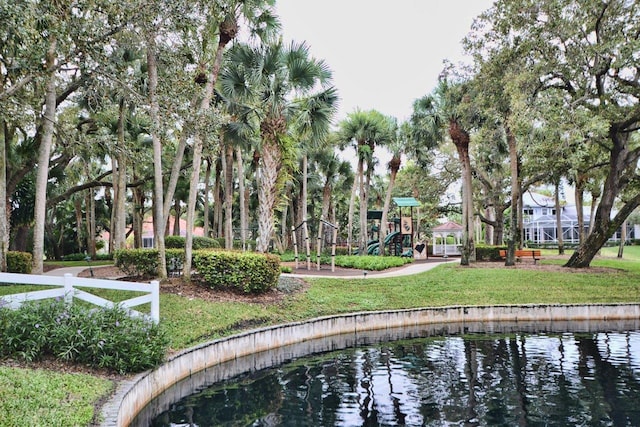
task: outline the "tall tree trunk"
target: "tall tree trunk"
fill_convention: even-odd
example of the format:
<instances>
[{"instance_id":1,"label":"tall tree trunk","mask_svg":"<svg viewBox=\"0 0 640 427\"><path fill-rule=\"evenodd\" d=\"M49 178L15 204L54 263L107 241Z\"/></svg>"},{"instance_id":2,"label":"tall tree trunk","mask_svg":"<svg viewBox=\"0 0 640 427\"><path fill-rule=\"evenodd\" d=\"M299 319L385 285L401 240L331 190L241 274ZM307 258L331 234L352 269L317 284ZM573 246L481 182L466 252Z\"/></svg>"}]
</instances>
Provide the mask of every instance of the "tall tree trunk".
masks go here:
<instances>
[{"instance_id":1,"label":"tall tree trunk","mask_svg":"<svg viewBox=\"0 0 640 427\"><path fill-rule=\"evenodd\" d=\"M595 214L598 203L597 204L598 196L592 193L591 204L590 210L590 214L589 218L590 218L588 230L588 233L591 233L593 231L593 227L594 221L590 219L595 218Z\"/></svg>"},{"instance_id":2,"label":"tall tree trunk","mask_svg":"<svg viewBox=\"0 0 640 427\"><path fill-rule=\"evenodd\" d=\"M486 206L484 216L489 221L485 222L485 226L484 241L486 245L492 245L494 241L495 214L495 209L491 206Z\"/></svg>"},{"instance_id":3,"label":"tall tree trunk","mask_svg":"<svg viewBox=\"0 0 640 427\"><path fill-rule=\"evenodd\" d=\"M214 183L213 192L213 216L212 225L213 229L214 237L218 238L222 235L221 224L222 199L221 195L222 191L221 192L222 168L222 163L219 157L215 163Z\"/></svg>"},{"instance_id":4,"label":"tall tree trunk","mask_svg":"<svg viewBox=\"0 0 640 427\"><path fill-rule=\"evenodd\" d=\"M125 151L125 128L124 124L125 118L125 104L122 98L119 107L118 128L117 132L118 148L116 157L117 168L113 169L114 193L114 200L111 230L113 235L114 251L125 248L126 236L126 186L127 176L126 171L127 157Z\"/></svg>"},{"instance_id":5,"label":"tall tree trunk","mask_svg":"<svg viewBox=\"0 0 640 427\"><path fill-rule=\"evenodd\" d=\"M210 237L209 211L210 205L209 199L210 193L210 182L212 166L212 162L211 157L207 157L207 165L205 173L204 199L204 205L203 220L204 224L203 229L203 233L205 237Z\"/></svg>"},{"instance_id":6,"label":"tall tree trunk","mask_svg":"<svg viewBox=\"0 0 640 427\"><path fill-rule=\"evenodd\" d=\"M96 253L95 226L96 228L95 215L95 201L94 196L93 189L87 189L85 196L85 217L87 240L87 251L89 256L94 260Z\"/></svg>"},{"instance_id":7,"label":"tall tree trunk","mask_svg":"<svg viewBox=\"0 0 640 427\"><path fill-rule=\"evenodd\" d=\"M203 141L204 139L203 130L198 126L194 137L193 160L192 171L190 183L189 198L187 206L186 231L185 248L185 259L183 275L185 280L190 281L191 275L193 232L195 224L195 213L200 177L200 171L202 160ZM208 76L203 95L199 108L201 113L205 113L209 110L211 101L213 96L214 87L219 71L222 58L222 53L227 42L222 42L221 36L218 46L215 59L211 71Z\"/></svg>"},{"instance_id":8,"label":"tall tree trunk","mask_svg":"<svg viewBox=\"0 0 640 427\"><path fill-rule=\"evenodd\" d=\"M622 224L621 229L621 237L620 239L618 251L617 258L623 258L624 247L626 242L627 236L627 220L625 219Z\"/></svg>"},{"instance_id":9,"label":"tall tree trunk","mask_svg":"<svg viewBox=\"0 0 640 427\"><path fill-rule=\"evenodd\" d=\"M359 229L360 227L358 242L359 255L367 255L367 243L368 239L367 232L367 221L368 195L366 191L366 181L364 169L360 175L359 184L359 192L360 196L359 203Z\"/></svg>"},{"instance_id":10,"label":"tall tree trunk","mask_svg":"<svg viewBox=\"0 0 640 427\"><path fill-rule=\"evenodd\" d=\"M493 227L493 235L492 244L497 246L504 244L504 211L499 208L494 208L493 211L494 212L495 224Z\"/></svg>"},{"instance_id":11,"label":"tall tree trunk","mask_svg":"<svg viewBox=\"0 0 640 427\"><path fill-rule=\"evenodd\" d=\"M181 233L180 220L182 213L182 211L179 199L175 199L174 202L174 209L173 207L174 215L173 231L171 234L175 236L180 236Z\"/></svg>"},{"instance_id":12,"label":"tall tree trunk","mask_svg":"<svg viewBox=\"0 0 640 427\"><path fill-rule=\"evenodd\" d=\"M6 124L4 121L0 121L3 131L0 137L0 272L7 272L6 255L9 248L9 215L7 199L7 177L6 173L7 159L7 150L8 142L6 139ZM0 83L0 91L2 88L2 83Z\"/></svg>"},{"instance_id":13,"label":"tall tree trunk","mask_svg":"<svg viewBox=\"0 0 640 427\"><path fill-rule=\"evenodd\" d=\"M225 197L224 204L224 209L225 225L224 229L225 241L225 249L229 250L233 249L233 189L233 181L234 177L233 172L233 153L234 151L233 146L227 143L228 144L224 144L224 163L225 169L224 173L225 177L224 196Z\"/></svg>"},{"instance_id":14,"label":"tall tree trunk","mask_svg":"<svg viewBox=\"0 0 640 427\"><path fill-rule=\"evenodd\" d=\"M391 198L396 177L401 164L400 157L396 157L394 156L390 162L390 178L385 198L381 219L379 238L379 252L383 257L385 254L385 247L384 242L388 232L388 212L390 208Z\"/></svg>"},{"instance_id":15,"label":"tall tree trunk","mask_svg":"<svg viewBox=\"0 0 640 427\"><path fill-rule=\"evenodd\" d=\"M352 189L350 197L348 212L347 237L347 247L350 256L353 243L353 223L355 207L355 200L358 190L360 183L360 177L362 176L363 164L363 160L358 156L357 170Z\"/></svg>"},{"instance_id":16,"label":"tall tree trunk","mask_svg":"<svg viewBox=\"0 0 640 427\"><path fill-rule=\"evenodd\" d=\"M32 272L35 274L43 274L44 240L46 209L47 186L50 155L53 142L56 107L56 83L55 60L57 39L52 35L46 55L45 64L49 74L45 94L45 107L42 119L42 130L43 134L39 149L36 182L36 190L34 208L33 260L33 265Z\"/></svg>"},{"instance_id":17,"label":"tall tree trunk","mask_svg":"<svg viewBox=\"0 0 640 427\"><path fill-rule=\"evenodd\" d=\"M511 178L511 206L510 227L507 241L508 245L507 255L505 261L505 266L511 266L515 265L515 250L518 248L520 239L519 212L522 208L520 203L521 199L520 189L519 164L516 139L510 127L507 125L506 130L509 153Z\"/></svg>"},{"instance_id":18,"label":"tall tree trunk","mask_svg":"<svg viewBox=\"0 0 640 427\"><path fill-rule=\"evenodd\" d=\"M562 209L560 205L560 179L558 179L555 184L555 196L556 218L556 234L558 245L558 254L563 256L564 252L563 229L562 224Z\"/></svg>"},{"instance_id":19,"label":"tall tree trunk","mask_svg":"<svg viewBox=\"0 0 640 427\"><path fill-rule=\"evenodd\" d=\"M578 237L579 245L583 243L585 239L584 214L584 187L585 183L584 174L578 173L576 180L574 192L575 196L576 210L578 226ZM591 217L591 221L593 224L593 217Z\"/></svg>"},{"instance_id":20,"label":"tall tree trunk","mask_svg":"<svg viewBox=\"0 0 640 427\"><path fill-rule=\"evenodd\" d=\"M301 185L301 190L299 203L300 209L300 215L301 221L308 221L308 156L304 152L302 160L302 173L303 177Z\"/></svg>"},{"instance_id":21,"label":"tall tree trunk","mask_svg":"<svg viewBox=\"0 0 640 427\"><path fill-rule=\"evenodd\" d=\"M142 248L143 244L142 239L143 230L144 214L144 206L145 200L143 187L139 186L133 189L133 201L134 205L133 212L133 232L134 238L133 247L137 249Z\"/></svg>"},{"instance_id":22,"label":"tall tree trunk","mask_svg":"<svg viewBox=\"0 0 640 427\"><path fill-rule=\"evenodd\" d=\"M236 156L238 164L238 176L239 194L240 216L240 235L242 243L242 250L247 250L246 246L248 222L247 215L248 210L246 206L247 198L245 194L245 181L243 157L241 147L236 147Z\"/></svg>"},{"instance_id":23,"label":"tall tree trunk","mask_svg":"<svg viewBox=\"0 0 640 427\"><path fill-rule=\"evenodd\" d=\"M468 265L472 262L475 262L475 255L473 209L473 201L471 167L469 152L469 135L456 121L452 120L449 127L449 133L458 153L459 159L461 165L462 183L462 219L463 225L461 265Z\"/></svg>"},{"instance_id":24,"label":"tall tree trunk","mask_svg":"<svg viewBox=\"0 0 640 427\"><path fill-rule=\"evenodd\" d=\"M74 195L73 200L74 208L76 223L76 241L78 246L78 250L82 251L86 244L84 243L82 238L83 234L82 229L83 231L82 207L82 199L78 195Z\"/></svg>"},{"instance_id":25,"label":"tall tree trunk","mask_svg":"<svg viewBox=\"0 0 640 427\"><path fill-rule=\"evenodd\" d=\"M260 184L258 188L258 198L259 202L258 211L258 234L256 251L264 253L267 252L274 230L274 209L277 199L276 189L278 177L280 172L282 160L282 154L277 140L276 140L269 135L263 138L263 145L260 160L260 166L257 180Z\"/></svg>"},{"instance_id":26,"label":"tall tree trunk","mask_svg":"<svg viewBox=\"0 0 640 427\"><path fill-rule=\"evenodd\" d=\"M154 224L154 239L156 247L158 251L158 277L161 279L167 279L167 274L164 237L164 226L166 222L163 209L164 205L163 200L162 146L159 134L161 126L159 110L159 103L157 95L158 77L155 33L151 32L147 37L147 58L148 80L148 93L150 109L151 131L151 135L153 146L154 193L153 203L154 215L155 219Z\"/></svg>"}]
</instances>

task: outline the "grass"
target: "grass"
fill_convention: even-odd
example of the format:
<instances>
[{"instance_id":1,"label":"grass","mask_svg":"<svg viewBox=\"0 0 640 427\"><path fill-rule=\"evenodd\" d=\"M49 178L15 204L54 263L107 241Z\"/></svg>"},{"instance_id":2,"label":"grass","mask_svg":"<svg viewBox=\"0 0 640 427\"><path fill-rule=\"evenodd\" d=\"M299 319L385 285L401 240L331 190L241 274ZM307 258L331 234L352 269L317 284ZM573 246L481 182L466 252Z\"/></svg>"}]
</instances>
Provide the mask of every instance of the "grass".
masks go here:
<instances>
[{"instance_id":1,"label":"grass","mask_svg":"<svg viewBox=\"0 0 640 427\"><path fill-rule=\"evenodd\" d=\"M34 426L81 426L89 424L93 419L95 402L109 392L113 386L111 381L84 374L67 374L49 371L13 368L0 366L0 423L3 427Z\"/></svg>"},{"instance_id":2,"label":"grass","mask_svg":"<svg viewBox=\"0 0 640 427\"><path fill-rule=\"evenodd\" d=\"M306 292L290 295L277 304L262 304L238 302L210 302L168 294L161 294L161 321L171 337L173 350L178 350L209 340L229 335L244 329L347 312L432 306L513 304L594 303L640 302L640 247L625 247L625 259L616 259L617 248L602 249L603 256L593 262L591 266L614 268L614 272L603 273L491 268L466 268L450 263L421 274L399 278L378 279L374 277L354 280L320 278L312 279ZM93 413L86 410L85 403L72 399L70 403L62 397L57 404L47 403L37 410L42 418L55 419L54 423L35 422L22 425L38 425L53 424L63 426L90 424ZM3 368L0 377L0 413L32 414L34 403L27 399L16 400L3 397L13 395L2 390L4 377L32 377L33 369ZM96 402L112 386L101 378L88 376L88 387L99 391L86 397L87 401ZM58 393L57 380L33 378L35 383L43 384L42 399L48 402L50 398L46 393ZM16 395L28 394L31 387L27 382L9 379ZM564 263L564 260L543 259L542 263ZM557 254L552 250L543 252L543 258ZM8 293L8 287L0 287L0 293ZM116 295L108 295L113 300L124 299ZM76 378L61 373L61 378ZM75 391L69 391L67 396L75 396Z\"/></svg>"}]
</instances>

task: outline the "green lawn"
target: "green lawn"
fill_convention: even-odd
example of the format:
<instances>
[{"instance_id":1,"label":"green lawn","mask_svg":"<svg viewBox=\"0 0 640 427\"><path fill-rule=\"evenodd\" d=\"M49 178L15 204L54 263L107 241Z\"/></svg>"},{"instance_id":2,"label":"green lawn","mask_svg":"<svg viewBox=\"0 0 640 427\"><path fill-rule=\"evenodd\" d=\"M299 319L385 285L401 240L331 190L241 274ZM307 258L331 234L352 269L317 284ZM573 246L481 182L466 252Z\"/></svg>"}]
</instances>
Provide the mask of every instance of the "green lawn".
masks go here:
<instances>
[{"instance_id":1,"label":"green lawn","mask_svg":"<svg viewBox=\"0 0 640 427\"><path fill-rule=\"evenodd\" d=\"M358 311L407 308L430 306L507 304L640 302L640 247L626 247L624 260L616 259L617 248L603 249L603 256L593 262L592 267L606 267L616 269L605 273L589 272L580 273L498 268L471 268L448 264L418 275L384 279L371 278L354 280L320 278L311 280L306 292L291 295L276 305L236 302L214 303L167 294L161 294L161 318L171 337L173 349L177 350L253 327L305 319L323 315ZM64 409L48 403L46 411L55 411L56 425L65 426L88 424L92 416L81 403L69 405L63 399ZM43 401L55 401L60 388L47 380L39 393ZM14 401L6 402L9 394L2 392L0 396L0 413ZM32 403L26 400L13 409L19 413L29 411ZM6 367L4 372L19 376L26 370ZM96 377L88 381L95 381L95 389L104 390L104 381ZM16 393L23 394L28 385L15 383ZM543 260L542 263L563 263L563 260ZM542 258L556 254L552 251L545 252ZM20 425L12 422L0 422L0 425ZM80 414L84 414L83 422L78 423ZM1 286L0 293L10 293ZM97 401L99 394L92 398Z\"/></svg>"}]
</instances>

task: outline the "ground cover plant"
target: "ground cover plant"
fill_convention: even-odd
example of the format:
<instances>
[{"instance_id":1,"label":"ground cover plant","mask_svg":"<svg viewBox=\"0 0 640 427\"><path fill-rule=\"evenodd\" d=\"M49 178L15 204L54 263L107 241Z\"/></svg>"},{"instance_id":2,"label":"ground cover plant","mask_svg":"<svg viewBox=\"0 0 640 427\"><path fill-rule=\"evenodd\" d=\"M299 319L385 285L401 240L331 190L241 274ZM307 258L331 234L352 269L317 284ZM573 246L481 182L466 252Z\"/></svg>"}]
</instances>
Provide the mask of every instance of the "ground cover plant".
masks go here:
<instances>
[{"instance_id":1,"label":"ground cover plant","mask_svg":"<svg viewBox=\"0 0 640 427\"><path fill-rule=\"evenodd\" d=\"M479 263L475 266L463 267L456 264L445 264L425 273L397 278L336 279L328 278L309 279L307 284L293 292L280 292L279 297L270 300L260 297L243 299L226 299L223 295L215 294L217 299L206 298L201 294L161 293L161 322L171 342L170 351L177 351L205 341L229 335L247 329L290 321L297 321L324 315L358 311L453 305L585 303L640 302L640 263L632 260L600 257L590 269L567 269L560 266L567 259L552 259L553 251L544 252L543 261L534 267L532 263L504 269L503 263ZM634 249L630 249L625 255L634 258ZM62 422L58 425L87 425ZM96 375L94 381L101 382L100 376ZM28 368L12 368L30 372ZM0 295L5 290L0 286ZM87 424L92 419L88 415ZM113 294L110 299L117 300Z\"/></svg>"}]
</instances>

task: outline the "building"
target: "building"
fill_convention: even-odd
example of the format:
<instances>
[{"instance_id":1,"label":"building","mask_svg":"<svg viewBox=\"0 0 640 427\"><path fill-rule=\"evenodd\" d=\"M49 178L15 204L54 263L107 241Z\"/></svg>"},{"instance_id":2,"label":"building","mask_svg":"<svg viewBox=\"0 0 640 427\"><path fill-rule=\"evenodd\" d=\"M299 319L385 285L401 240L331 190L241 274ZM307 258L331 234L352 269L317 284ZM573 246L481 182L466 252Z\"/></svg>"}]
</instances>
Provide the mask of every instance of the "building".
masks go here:
<instances>
[{"instance_id":1,"label":"building","mask_svg":"<svg viewBox=\"0 0 640 427\"><path fill-rule=\"evenodd\" d=\"M528 191L523 194L523 241L538 244L557 244L558 239L555 199L535 192ZM577 210L575 205L561 204L560 209L563 243L568 244L577 244L579 241L579 230ZM590 222L590 210L585 209L584 214L584 225L585 233L588 233ZM634 227L630 226L627 233L627 240L632 239L635 233ZM620 240L620 231L618 231L610 240L615 242Z\"/></svg>"}]
</instances>

